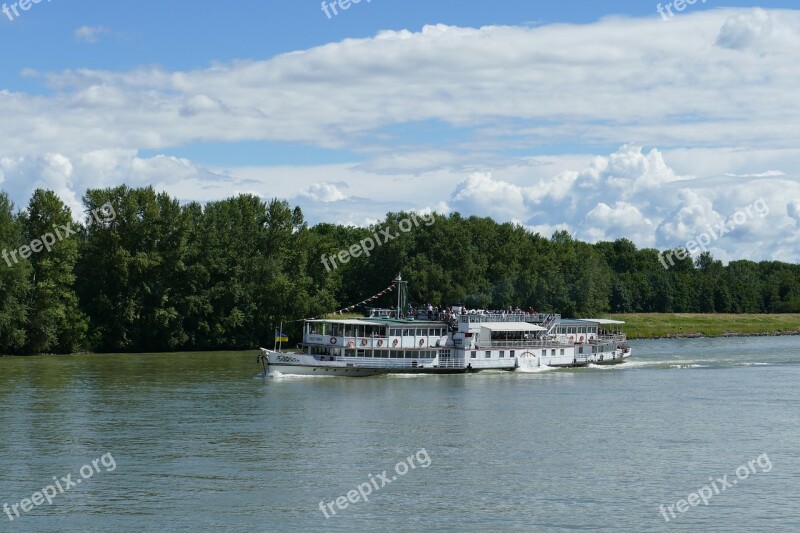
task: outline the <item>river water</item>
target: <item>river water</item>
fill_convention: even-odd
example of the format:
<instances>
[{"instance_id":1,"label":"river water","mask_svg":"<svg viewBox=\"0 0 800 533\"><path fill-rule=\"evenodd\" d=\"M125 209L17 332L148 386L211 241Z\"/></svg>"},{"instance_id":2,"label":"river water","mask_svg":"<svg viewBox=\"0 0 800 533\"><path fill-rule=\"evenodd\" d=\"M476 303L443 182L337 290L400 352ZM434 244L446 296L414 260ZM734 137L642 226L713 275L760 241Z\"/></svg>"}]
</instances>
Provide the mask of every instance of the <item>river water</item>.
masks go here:
<instances>
[{"instance_id":1,"label":"river water","mask_svg":"<svg viewBox=\"0 0 800 533\"><path fill-rule=\"evenodd\" d=\"M73 356L0 359L0 503L8 506L0 516L0 532L79 531L563 531L796 531L800 525L800 337L633 341L634 359L618 367L446 376L401 376L366 378L261 378L253 352Z\"/></svg>"}]
</instances>

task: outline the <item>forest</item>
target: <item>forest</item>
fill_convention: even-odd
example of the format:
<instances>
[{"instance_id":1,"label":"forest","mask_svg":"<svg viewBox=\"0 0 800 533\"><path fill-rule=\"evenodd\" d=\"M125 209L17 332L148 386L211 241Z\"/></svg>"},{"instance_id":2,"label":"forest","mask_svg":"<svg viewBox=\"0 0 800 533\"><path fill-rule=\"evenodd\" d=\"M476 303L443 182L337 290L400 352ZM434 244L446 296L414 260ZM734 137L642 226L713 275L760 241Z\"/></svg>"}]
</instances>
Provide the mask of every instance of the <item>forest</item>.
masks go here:
<instances>
[{"instance_id":1,"label":"forest","mask_svg":"<svg viewBox=\"0 0 800 533\"><path fill-rule=\"evenodd\" d=\"M695 258L686 257L665 269L656 249L639 249L627 239L591 244L576 240L563 230L548 238L511 223L498 223L489 218L434 214L430 224L418 224L408 231L391 230L397 237L332 269L323 264L322 256L333 257L384 228L396 228L412 213L391 213L370 229L322 223L309 227L300 208L281 200L266 201L249 194L207 203L184 203L152 188L119 187L88 190L83 198L85 220L79 224L68 206L53 191L35 190L27 206L17 210L4 192L0 197L0 354L99 352L152 352L241 349L271 344L276 326L284 320L284 332L296 343L302 318L317 316L360 302L387 287L399 272L408 283L410 303L441 306L462 303L472 308L528 308L575 317L596 316L611 312L710 313L800 313L800 265L769 261L736 260L724 265L706 252ZM391 307L394 297L391 293L369 305ZM111 205L114 217L96 217Z\"/></svg>"}]
</instances>

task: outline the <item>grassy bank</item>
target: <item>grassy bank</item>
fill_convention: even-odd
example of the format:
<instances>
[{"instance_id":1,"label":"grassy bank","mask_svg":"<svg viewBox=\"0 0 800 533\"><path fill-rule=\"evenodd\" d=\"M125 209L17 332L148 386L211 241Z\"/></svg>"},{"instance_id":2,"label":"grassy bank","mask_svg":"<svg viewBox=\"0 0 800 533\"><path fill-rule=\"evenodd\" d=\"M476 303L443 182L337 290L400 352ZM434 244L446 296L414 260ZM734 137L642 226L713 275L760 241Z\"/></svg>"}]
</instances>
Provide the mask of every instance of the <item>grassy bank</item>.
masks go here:
<instances>
[{"instance_id":1,"label":"grassy bank","mask_svg":"<svg viewBox=\"0 0 800 533\"><path fill-rule=\"evenodd\" d=\"M697 314L644 313L612 314L609 318L626 321L624 330L630 339L677 337L748 335L800 334L800 314Z\"/></svg>"}]
</instances>

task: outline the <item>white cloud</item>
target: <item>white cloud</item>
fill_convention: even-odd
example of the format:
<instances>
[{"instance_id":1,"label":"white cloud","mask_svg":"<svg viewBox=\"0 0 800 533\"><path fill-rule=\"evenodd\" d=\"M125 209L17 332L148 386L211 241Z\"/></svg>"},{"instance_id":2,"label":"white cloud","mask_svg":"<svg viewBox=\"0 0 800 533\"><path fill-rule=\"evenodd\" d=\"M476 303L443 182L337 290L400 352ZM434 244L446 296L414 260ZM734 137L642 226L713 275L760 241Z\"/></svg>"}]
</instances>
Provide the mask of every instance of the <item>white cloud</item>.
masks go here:
<instances>
[{"instance_id":1,"label":"white cloud","mask_svg":"<svg viewBox=\"0 0 800 533\"><path fill-rule=\"evenodd\" d=\"M641 246L673 247L761 198L771 207L769 216L752 220L715 244L721 256L800 258L798 230L800 102L795 96L800 74L795 65L800 51L800 12L789 10L718 9L689 12L665 24L657 15L642 19L608 18L591 24L464 28L433 24L418 31L384 31L371 38L351 39L264 59L220 63L201 70L171 71L148 66L120 72L86 69L41 73L26 69L25 75L42 78L54 91L43 94L0 90L0 179L15 201L23 206L34 186L54 188L73 207L87 187L151 184L185 200L208 201L243 191L297 200L311 219L358 223L378 219L386 212L427 207L518 221L545 234L561 228L589 240L629 237ZM169 156L170 149L200 142L277 141L348 150L359 155L360 163L208 168L188 159ZM108 30L104 27L83 27L74 36L90 43ZM553 146L568 146L569 154L547 155ZM154 150L164 155L142 158L141 150Z\"/></svg>"},{"instance_id":2,"label":"white cloud","mask_svg":"<svg viewBox=\"0 0 800 533\"><path fill-rule=\"evenodd\" d=\"M324 183L315 183L298 193L298 197L314 201L326 203L342 201L347 199L347 195L340 190L342 184Z\"/></svg>"},{"instance_id":3,"label":"white cloud","mask_svg":"<svg viewBox=\"0 0 800 533\"><path fill-rule=\"evenodd\" d=\"M108 28L101 26L83 26L75 30L74 36L77 41L92 44L99 42L99 35L108 34L111 32Z\"/></svg>"}]
</instances>

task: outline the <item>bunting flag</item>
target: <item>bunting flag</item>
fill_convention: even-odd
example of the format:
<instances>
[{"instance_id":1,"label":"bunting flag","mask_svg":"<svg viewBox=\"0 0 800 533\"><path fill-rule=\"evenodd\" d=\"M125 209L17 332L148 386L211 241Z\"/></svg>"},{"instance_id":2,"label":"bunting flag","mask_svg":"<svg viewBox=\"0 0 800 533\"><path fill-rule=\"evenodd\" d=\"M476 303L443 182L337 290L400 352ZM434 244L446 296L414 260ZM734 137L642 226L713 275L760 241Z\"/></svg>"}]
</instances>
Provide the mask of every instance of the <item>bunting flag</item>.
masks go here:
<instances>
[{"instance_id":1,"label":"bunting flag","mask_svg":"<svg viewBox=\"0 0 800 533\"><path fill-rule=\"evenodd\" d=\"M340 315L347 311L354 310L358 307L363 306L372 301L388 293L393 291L395 287L392 285L383 290L369 298L359 303L351 305L330 313L325 313L314 317L301 319L290 321L291 322L297 322L307 320L311 320L318 319L331 314L338 314Z\"/></svg>"}]
</instances>

